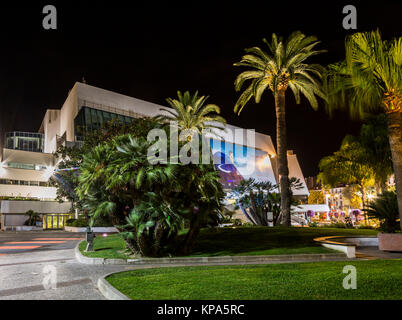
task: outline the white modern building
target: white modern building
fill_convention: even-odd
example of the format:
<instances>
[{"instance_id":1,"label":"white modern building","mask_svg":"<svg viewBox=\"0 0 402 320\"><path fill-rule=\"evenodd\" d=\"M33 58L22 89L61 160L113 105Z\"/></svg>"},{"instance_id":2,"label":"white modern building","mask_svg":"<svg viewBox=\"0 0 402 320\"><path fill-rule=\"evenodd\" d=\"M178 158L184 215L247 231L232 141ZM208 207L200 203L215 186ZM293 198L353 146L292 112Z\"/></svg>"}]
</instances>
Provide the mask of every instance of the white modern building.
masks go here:
<instances>
[{"instance_id":1,"label":"white modern building","mask_svg":"<svg viewBox=\"0 0 402 320\"><path fill-rule=\"evenodd\" d=\"M50 200L56 198L56 189L47 184L54 171L56 164L56 160L52 154L60 145L74 143L81 140L78 128L83 127L91 129L98 129L104 123L114 118L126 123L130 122L132 118L152 117L162 113L160 109L166 107L85 84L77 82L70 91L61 109L55 109L47 110L41 125L37 133L26 133L16 132L7 134L5 147L2 151L0 170L0 197L13 197L36 198L42 200ZM241 140L230 133L235 129L242 129L234 126L226 125L227 130L222 133L225 143L235 145L242 145L244 149L253 148L258 161L255 174L250 174L257 179L267 180L277 184L278 178L276 171L276 152L271 137L260 133L255 133L255 144L245 139L246 129ZM297 177L304 184L304 188L294 191L294 196L307 197L309 193L296 156L292 151L288 151L290 177ZM248 176L242 172L242 166L248 158L233 154L224 154L225 157L230 158L233 164L232 169L244 177ZM230 169L217 167L221 172L224 180L226 174L229 178L223 182L230 187L232 183ZM225 153L224 149L219 152Z\"/></svg>"}]
</instances>

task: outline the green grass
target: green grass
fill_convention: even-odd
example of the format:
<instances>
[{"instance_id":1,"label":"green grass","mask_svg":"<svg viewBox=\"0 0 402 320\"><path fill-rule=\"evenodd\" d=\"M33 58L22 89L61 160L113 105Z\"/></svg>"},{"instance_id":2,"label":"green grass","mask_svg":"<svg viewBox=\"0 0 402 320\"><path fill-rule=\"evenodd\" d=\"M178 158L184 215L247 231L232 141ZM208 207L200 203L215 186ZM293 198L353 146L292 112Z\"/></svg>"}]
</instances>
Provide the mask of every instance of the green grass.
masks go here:
<instances>
[{"instance_id":1,"label":"green grass","mask_svg":"<svg viewBox=\"0 0 402 320\"><path fill-rule=\"evenodd\" d=\"M256 255L269 255L286 254L309 253L323 253L334 252L331 250L323 247L314 242L314 238L322 236L355 235L376 235L378 231L365 229L316 228L293 228L277 227L273 228L261 227L252 227L250 228L239 228L205 229L201 232L191 256Z\"/></svg>"},{"instance_id":2,"label":"green grass","mask_svg":"<svg viewBox=\"0 0 402 320\"><path fill-rule=\"evenodd\" d=\"M255 255L265 255L323 253L331 253L335 251L322 247L313 241L314 238L322 236L359 235L376 235L378 231L366 229L317 228L291 228L277 227L273 228L261 227L254 227L242 228L238 228L202 229L191 256L212 256ZM95 252L85 253L86 242L80 243L80 249L83 254L89 257L110 258L127 258L125 251L125 243L119 235L111 235L107 237L96 237L94 243L94 248Z\"/></svg>"},{"instance_id":3,"label":"green grass","mask_svg":"<svg viewBox=\"0 0 402 320\"><path fill-rule=\"evenodd\" d=\"M354 299L358 300L363 299L375 300L380 299L402 299L402 259L396 260L373 260L369 261L302 263L262 265L236 266L191 267L148 269L128 271L112 275L106 278L112 285L132 299L139 300L210 300L237 300L242 299L265 300L294 300L317 299L321 300ZM342 271L345 265L352 265L356 267L357 273L357 289L345 290L342 285L345 275Z\"/></svg>"},{"instance_id":4,"label":"green grass","mask_svg":"<svg viewBox=\"0 0 402 320\"><path fill-rule=\"evenodd\" d=\"M94 252L85 252L84 250L86 249L87 243L86 241L82 241L79 246L81 253L88 257L95 258L100 258L127 259L128 257L126 253L126 245L124 241L119 234L114 234L106 237L101 236L97 236L94 241Z\"/></svg>"}]
</instances>

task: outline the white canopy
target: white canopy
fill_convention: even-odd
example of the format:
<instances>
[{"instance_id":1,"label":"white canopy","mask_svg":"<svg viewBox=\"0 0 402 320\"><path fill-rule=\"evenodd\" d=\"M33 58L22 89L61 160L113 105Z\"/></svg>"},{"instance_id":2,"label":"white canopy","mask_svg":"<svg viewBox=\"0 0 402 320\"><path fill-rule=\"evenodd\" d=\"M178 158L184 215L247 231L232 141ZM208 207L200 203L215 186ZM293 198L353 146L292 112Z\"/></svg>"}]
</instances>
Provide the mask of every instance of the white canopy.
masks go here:
<instances>
[{"instance_id":1,"label":"white canopy","mask_svg":"<svg viewBox=\"0 0 402 320\"><path fill-rule=\"evenodd\" d=\"M324 204L303 204L305 205L292 206L292 212L301 213L302 213L306 212L310 210L316 212L330 212L330 209L328 205Z\"/></svg>"}]
</instances>

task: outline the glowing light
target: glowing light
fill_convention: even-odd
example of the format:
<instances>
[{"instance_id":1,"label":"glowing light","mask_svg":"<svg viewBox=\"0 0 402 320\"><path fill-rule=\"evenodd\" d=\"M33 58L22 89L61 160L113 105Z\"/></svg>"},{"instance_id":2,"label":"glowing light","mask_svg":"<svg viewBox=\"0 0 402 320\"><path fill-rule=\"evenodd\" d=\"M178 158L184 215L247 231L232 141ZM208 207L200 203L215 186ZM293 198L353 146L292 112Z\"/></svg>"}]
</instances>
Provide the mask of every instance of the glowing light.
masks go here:
<instances>
[{"instance_id":1,"label":"glowing light","mask_svg":"<svg viewBox=\"0 0 402 320\"><path fill-rule=\"evenodd\" d=\"M67 171L75 171L80 169L77 167L73 167L71 168L58 169L54 170L58 172Z\"/></svg>"},{"instance_id":2,"label":"glowing light","mask_svg":"<svg viewBox=\"0 0 402 320\"><path fill-rule=\"evenodd\" d=\"M5 164L2 162L0 162L0 177L4 175L6 172L5 168Z\"/></svg>"},{"instance_id":3,"label":"glowing light","mask_svg":"<svg viewBox=\"0 0 402 320\"><path fill-rule=\"evenodd\" d=\"M50 166L46 167L46 168L43 173L43 176L47 179L49 179L55 172L55 167L51 166Z\"/></svg>"},{"instance_id":4,"label":"glowing light","mask_svg":"<svg viewBox=\"0 0 402 320\"><path fill-rule=\"evenodd\" d=\"M107 237L109 235L107 233L103 233L103 237Z\"/></svg>"},{"instance_id":5,"label":"glowing light","mask_svg":"<svg viewBox=\"0 0 402 320\"><path fill-rule=\"evenodd\" d=\"M270 167L270 164L269 157L267 156L257 162L258 169L262 171L263 170L266 168Z\"/></svg>"}]
</instances>

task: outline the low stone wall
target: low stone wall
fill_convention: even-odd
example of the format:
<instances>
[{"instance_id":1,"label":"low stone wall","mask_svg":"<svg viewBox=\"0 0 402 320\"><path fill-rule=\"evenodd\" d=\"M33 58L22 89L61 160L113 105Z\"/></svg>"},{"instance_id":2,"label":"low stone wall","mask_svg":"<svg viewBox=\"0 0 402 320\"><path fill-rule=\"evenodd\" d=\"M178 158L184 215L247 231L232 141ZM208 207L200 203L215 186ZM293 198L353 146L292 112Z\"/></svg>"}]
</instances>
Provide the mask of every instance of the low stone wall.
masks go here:
<instances>
[{"instance_id":1,"label":"low stone wall","mask_svg":"<svg viewBox=\"0 0 402 320\"><path fill-rule=\"evenodd\" d=\"M43 231L43 229L42 227L30 226L5 226L3 230L6 231Z\"/></svg>"},{"instance_id":2,"label":"low stone wall","mask_svg":"<svg viewBox=\"0 0 402 320\"><path fill-rule=\"evenodd\" d=\"M392 234L388 233L380 233L378 234L379 244L379 249L383 251L387 251L394 252L392 251L398 252L402 252L402 234L400 233L396 233Z\"/></svg>"},{"instance_id":3,"label":"low stone wall","mask_svg":"<svg viewBox=\"0 0 402 320\"><path fill-rule=\"evenodd\" d=\"M118 233L118 230L114 227L93 227L92 230L92 232L97 233ZM64 230L68 232L81 233L85 233L87 229L86 227L76 227L66 226L65 225Z\"/></svg>"},{"instance_id":4,"label":"low stone wall","mask_svg":"<svg viewBox=\"0 0 402 320\"><path fill-rule=\"evenodd\" d=\"M342 253L303 254L277 255L247 256L223 256L201 257L195 257L153 258L139 258L125 259L93 258L84 256L79 249L79 243L75 249L75 257L80 263L98 265L140 265L144 266L183 265L198 264L203 265L236 264L264 263L268 264L273 263L294 262L306 262L329 261L343 261L348 258Z\"/></svg>"},{"instance_id":5,"label":"low stone wall","mask_svg":"<svg viewBox=\"0 0 402 320\"><path fill-rule=\"evenodd\" d=\"M370 236L361 237L357 236L357 237L333 236L329 236L325 237L316 238L313 240L319 243L323 246L331 249L343 252L347 255L348 258L356 258L356 246L378 246L378 237L368 237Z\"/></svg>"}]
</instances>

